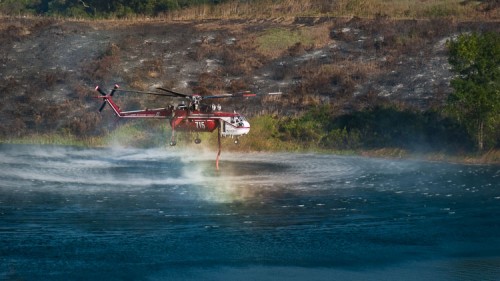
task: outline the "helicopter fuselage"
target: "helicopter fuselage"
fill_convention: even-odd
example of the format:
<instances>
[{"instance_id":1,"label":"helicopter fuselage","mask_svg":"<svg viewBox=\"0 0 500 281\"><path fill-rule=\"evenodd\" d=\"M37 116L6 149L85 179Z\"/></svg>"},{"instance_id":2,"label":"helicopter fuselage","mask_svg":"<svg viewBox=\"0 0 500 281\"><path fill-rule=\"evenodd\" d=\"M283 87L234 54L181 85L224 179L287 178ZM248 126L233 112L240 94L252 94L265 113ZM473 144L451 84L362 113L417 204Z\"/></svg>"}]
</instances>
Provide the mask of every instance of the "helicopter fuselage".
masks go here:
<instances>
[{"instance_id":1,"label":"helicopter fuselage","mask_svg":"<svg viewBox=\"0 0 500 281\"><path fill-rule=\"evenodd\" d=\"M248 134L250 127L249 122L241 115L237 113L233 113L218 111L208 113L199 111L191 111L180 109L173 110L173 116L170 122L172 127L179 131L200 132L212 132L220 126L221 126L221 136L239 136Z\"/></svg>"},{"instance_id":2,"label":"helicopter fuselage","mask_svg":"<svg viewBox=\"0 0 500 281\"><path fill-rule=\"evenodd\" d=\"M219 107L213 106L204 108L203 110L198 109L194 109L188 106L179 105L176 109L173 105L166 108L147 109L130 111L122 111L109 95L99 97L104 99L104 101L110 105L116 115L121 118L141 118L168 119L172 129L184 132L212 132L220 126L222 136L236 137L248 134L250 130L250 124L243 116L235 112L222 112Z\"/></svg>"}]
</instances>

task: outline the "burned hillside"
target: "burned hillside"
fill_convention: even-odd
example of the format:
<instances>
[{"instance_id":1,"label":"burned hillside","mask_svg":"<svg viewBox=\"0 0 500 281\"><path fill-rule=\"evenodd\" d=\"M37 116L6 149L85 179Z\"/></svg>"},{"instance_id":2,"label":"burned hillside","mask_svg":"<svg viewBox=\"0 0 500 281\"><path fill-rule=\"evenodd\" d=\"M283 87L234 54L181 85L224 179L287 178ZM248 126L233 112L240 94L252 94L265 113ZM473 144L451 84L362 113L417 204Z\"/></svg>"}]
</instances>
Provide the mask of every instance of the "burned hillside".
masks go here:
<instances>
[{"instance_id":1,"label":"burned hillside","mask_svg":"<svg viewBox=\"0 0 500 281\"><path fill-rule=\"evenodd\" d=\"M125 88L140 90L153 90L160 86L187 93L216 93L246 90L263 93L280 91L287 94L282 98L259 98L245 103L230 101L226 106L251 116L262 114L280 114L284 116L294 116L321 104L329 104L338 115L390 104L403 108L418 110L441 107L450 90L449 81L452 77L447 60L446 41L461 33L476 31L500 31L498 23L472 22L458 22L446 19L426 20L396 20L381 17L374 19L348 18L308 18L260 20L148 21L139 22L117 21L73 21L38 18L2 18L0 22L0 72L1 112L0 137L14 137L44 133L66 133L78 136L102 135L107 130L102 119L114 118L109 113L97 113L99 103L93 90L97 84L110 89L115 83ZM168 104L176 101L120 93L120 105L129 109Z\"/></svg>"}]
</instances>

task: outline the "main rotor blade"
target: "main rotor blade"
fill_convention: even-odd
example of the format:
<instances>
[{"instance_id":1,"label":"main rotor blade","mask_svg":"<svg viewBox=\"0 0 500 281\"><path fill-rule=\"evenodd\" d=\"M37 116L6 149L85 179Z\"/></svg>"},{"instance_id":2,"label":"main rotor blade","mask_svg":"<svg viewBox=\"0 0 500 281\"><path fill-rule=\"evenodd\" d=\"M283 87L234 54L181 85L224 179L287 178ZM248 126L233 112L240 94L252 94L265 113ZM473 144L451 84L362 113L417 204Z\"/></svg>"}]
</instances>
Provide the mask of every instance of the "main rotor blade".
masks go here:
<instances>
[{"instance_id":1,"label":"main rotor blade","mask_svg":"<svg viewBox=\"0 0 500 281\"><path fill-rule=\"evenodd\" d=\"M167 92L174 95L174 96L187 98L191 98L193 96L191 95L185 94L177 92L167 89L160 87L156 88L159 90L161 90Z\"/></svg>"},{"instance_id":2,"label":"main rotor blade","mask_svg":"<svg viewBox=\"0 0 500 281\"><path fill-rule=\"evenodd\" d=\"M224 94L208 96L204 96L201 98L205 99L209 99L226 98L236 98L251 97L258 96L255 94L247 91L245 92L241 92L233 94Z\"/></svg>"},{"instance_id":3,"label":"main rotor blade","mask_svg":"<svg viewBox=\"0 0 500 281\"><path fill-rule=\"evenodd\" d=\"M177 96L170 94L168 94L153 92L142 91L132 90L128 90L116 89L116 91L127 93L131 93L144 94L160 96L175 97Z\"/></svg>"}]
</instances>

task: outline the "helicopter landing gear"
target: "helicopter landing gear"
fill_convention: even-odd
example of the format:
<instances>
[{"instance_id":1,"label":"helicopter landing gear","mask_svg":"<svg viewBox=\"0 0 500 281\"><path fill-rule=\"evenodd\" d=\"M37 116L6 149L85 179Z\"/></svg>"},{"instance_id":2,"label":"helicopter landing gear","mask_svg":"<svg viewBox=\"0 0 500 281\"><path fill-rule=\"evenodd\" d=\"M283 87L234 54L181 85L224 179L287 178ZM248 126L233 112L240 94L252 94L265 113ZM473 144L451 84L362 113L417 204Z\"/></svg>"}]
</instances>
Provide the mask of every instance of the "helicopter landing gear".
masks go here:
<instances>
[{"instance_id":1,"label":"helicopter landing gear","mask_svg":"<svg viewBox=\"0 0 500 281\"><path fill-rule=\"evenodd\" d=\"M234 141L234 144L239 144L239 140L237 137Z\"/></svg>"}]
</instances>

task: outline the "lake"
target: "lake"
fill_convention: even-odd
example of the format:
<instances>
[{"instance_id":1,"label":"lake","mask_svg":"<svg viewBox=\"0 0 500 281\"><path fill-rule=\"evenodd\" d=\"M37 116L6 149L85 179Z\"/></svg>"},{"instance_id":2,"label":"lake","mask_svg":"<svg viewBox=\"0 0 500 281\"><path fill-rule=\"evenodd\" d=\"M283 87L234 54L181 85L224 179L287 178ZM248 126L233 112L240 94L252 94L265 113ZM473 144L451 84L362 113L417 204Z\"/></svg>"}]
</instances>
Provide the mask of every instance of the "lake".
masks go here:
<instances>
[{"instance_id":1,"label":"lake","mask_svg":"<svg viewBox=\"0 0 500 281\"><path fill-rule=\"evenodd\" d=\"M113 148L91 149L52 146L0 145L0 280L392 280L498 280L500 273L500 167L492 165L465 165L394 159L384 159L314 154L260 153L222 153L219 172L215 170L215 152L185 151L170 148L144 149Z\"/></svg>"}]
</instances>

